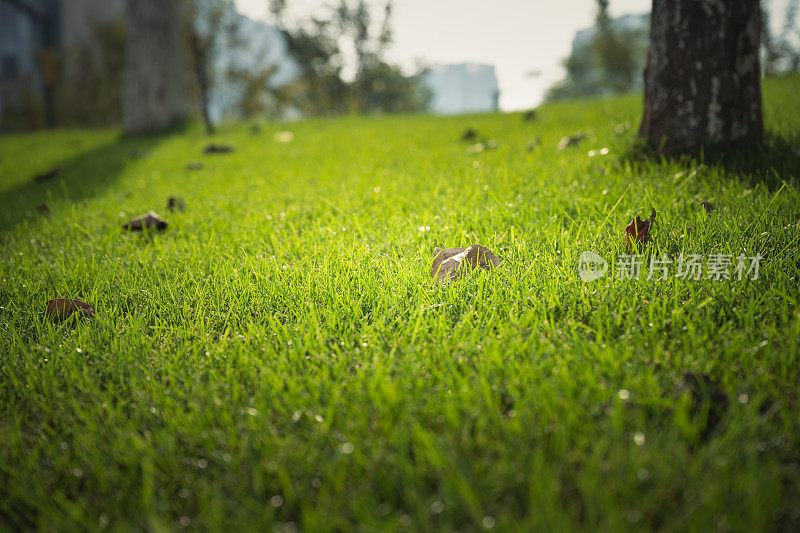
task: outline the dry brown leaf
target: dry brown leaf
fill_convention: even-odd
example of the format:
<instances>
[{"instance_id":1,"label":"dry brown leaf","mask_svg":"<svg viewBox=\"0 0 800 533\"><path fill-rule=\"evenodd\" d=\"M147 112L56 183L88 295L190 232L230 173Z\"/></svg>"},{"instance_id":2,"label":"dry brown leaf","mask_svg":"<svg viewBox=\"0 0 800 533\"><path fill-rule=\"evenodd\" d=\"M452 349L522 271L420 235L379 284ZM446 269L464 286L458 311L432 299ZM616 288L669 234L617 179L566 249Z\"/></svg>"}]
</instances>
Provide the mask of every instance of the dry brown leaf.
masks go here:
<instances>
[{"instance_id":1,"label":"dry brown leaf","mask_svg":"<svg viewBox=\"0 0 800 533\"><path fill-rule=\"evenodd\" d=\"M583 132L579 132L570 136L566 136L562 137L557 146L559 150L563 150L569 147L573 147L578 145L587 137Z\"/></svg>"},{"instance_id":2,"label":"dry brown leaf","mask_svg":"<svg viewBox=\"0 0 800 533\"><path fill-rule=\"evenodd\" d=\"M167 222L158 215L158 214L151 210L149 212L139 216L124 224L123 229L131 231L139 231L146 229L154 228L160 230L164 230L167 226Z\"/></svg>"},{"instance_id":3,"label":"dry brown leaf","mask_svg":"<svg viewBox=\"0 0 800 533\"><path fill-rule=\"evenodd\" d=\"M431 274L440 284L455 279L465 274L475 268L490 269L497 267L501 261L492 251L485 247L473 244L466 248L460 248L436 249L431 270Z\"/></svg>"},{"instance_id":4,"label":"dry brown leaf","mask_svg":"<svg viewBox=\"0 0 800 533\"><path fill-rule=\"evenodd\" d=\"M234 151L234 149L231 145L213 144L209 144L204 148L203 152L206 154L213 154L230 153Z\"/></svg>"},{"instance_id":5,"label":"dry brown leaf","mask_svg":"<svg viewBox=\"0 0 800 533\"><path fill-rule=\"evenodd\" d=\"M39 183L49 181L53 179L59 175L61 171L60 167L55 167L48 170L38 174L33 177L34 181Z\"/></svg>"},{"instance_id":6,"label":"dry brown leaf","mask_svg":"<svg viewBox=\"0 0 800 533\"><path fill-rule=\"evenodd\" d=\"M523 120L526 121L531 121L535 120L537 115L535 114L537 113L535 109L533 109L526 111L522 116Z\"/></svg>"},{"instance_id":7,"label":"dry brown leaf","mask_svg":"<svg viewBox=\"0 0 800 533\"><path fill-rule=\"evenodd\" d=\"M716 209L715 205L712 203L706 201L704 201L700 203L704 208L707 214L711 214L710 213L715 211Z\"/></svg>"},{"instance_id":8,"label":"dry brown leaf","mask_svg":"<svg viewBox=\"0 0 800 533\"><path fill-rule=\"evenodd\" d=\"M176 209L182 212L185 210L185 202L182 198L176 197L168 197L167 206L168 211L175 211Z\"/></svg>"},{"instance_id":9,"label":"dry brown leaf","mask_svg":"<svg viewBox=\"0 0 800 533\"><path fill-rule=\"evenodd\" d=\"M48 214L50 211L49 206L45 203L43 203L38 206L37 207L38 212L41 214Z\"/></svg>"},{"instance_id":10,"label":"dry brown leaf","mask_svg":"<svg viewBox=\"0 0 800 533\"><path fill-rule=\"evenodd\" d=\"M644 245L648 242L653 223L656 217L656 210L652 208L651 218L643 220L637 215L625 229L627 244L629 248L633 242Z\"/></svg>"},{"instance_id":11,"label":"dry brown leaf","mask_svg":"<svg viewBox=\"0 0 800 533\"><path fill-rule=\"evenodd\" d=\"M54 299L46 302L46 316L50 319L56 322L61 322L73 316L77 318L85 317L90 318L94 316L95 312L94 308L90 305L78 299Z\"/></svg>"}]
</instances>

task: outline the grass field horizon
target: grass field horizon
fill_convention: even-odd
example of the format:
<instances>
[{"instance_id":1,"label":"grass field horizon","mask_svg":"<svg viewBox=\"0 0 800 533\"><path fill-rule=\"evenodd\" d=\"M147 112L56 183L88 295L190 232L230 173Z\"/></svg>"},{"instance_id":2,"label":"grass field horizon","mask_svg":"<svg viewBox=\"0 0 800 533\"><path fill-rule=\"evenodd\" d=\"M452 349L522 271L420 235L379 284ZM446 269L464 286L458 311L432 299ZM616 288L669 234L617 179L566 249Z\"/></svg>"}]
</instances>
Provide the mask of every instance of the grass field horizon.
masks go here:
<instances>
[{"instance_id":1,"label":"grass field horizon","mask_svg":"<svg viewBox=\"0 0 800 533\"><path fill-rule=\"evenodd\" d=\"M699 157L670 160L637 155L635 139L641 113L641 95L542 105L531 122L518 113L434 117L423 115L311 119L291 123L229 124L209 138L195 124L172 134L125 138L116 130L65 130L0 136L0 529L141 530L211 529L296 531L769 530L800 529L800 351L800 192L800 75L764 81L765 125L772 143L757 161L741 157L729 166ZM762 256L758 279L647 279L647 261L638 281L617 276L618 260L626 255L625 226L658 211L650 241L639 253L660 258L721 255L740 256ZM486 245L503 260L499 267L437 286L430 277L434 248ZM45 316L45 303L54 298L80 298L97 310L94 319L54 323ZM143 235L122 231L122 224L150 209L167 219L168 229ZM608 275L587 284L578 277L579 255L592 250L608 262ZM496 142L498 148L477 152L459 138L467 127ZM587 134L578 147L556 148L563 135ZM234 146L230 154L202 154L210 142ZM56 166L61 172L48 182L33 182L31 177ZM185 212L166 210L170 195L186 200Z\"/></svg>"}]
</instances>

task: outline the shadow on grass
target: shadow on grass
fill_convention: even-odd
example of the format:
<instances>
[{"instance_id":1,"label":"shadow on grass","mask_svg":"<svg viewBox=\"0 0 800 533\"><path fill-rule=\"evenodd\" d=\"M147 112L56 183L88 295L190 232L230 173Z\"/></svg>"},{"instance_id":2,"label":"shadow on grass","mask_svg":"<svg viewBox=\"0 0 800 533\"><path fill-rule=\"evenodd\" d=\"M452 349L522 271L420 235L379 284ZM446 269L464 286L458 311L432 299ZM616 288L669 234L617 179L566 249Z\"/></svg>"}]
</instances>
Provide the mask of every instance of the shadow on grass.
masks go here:
<instances>
[{"instance_id":1,"label":"shadow on grass","mask_svg":"<svg viewBox=\"0 0 800 533\"><path fill-rule=\"evenodd\" d=\"M9 231L27 219L42 204L68 202L74 204L100 194L113 184L124 172L126 165L132 164L135 159L144 157L165 138L166 134L127 137L121 136L108 143L80 153L52 165L59 170L54 177L39 181L33 176L28 180L0 193L0 231Z\"/></svg>"},{"instance_id":2,"label":"shadow on grass","mask_svg":"<svg viewBox=\"0 0 800 533\"><path fill-rule=\"evenodd\" d=\"M676 156L672 157L659 154L640 140L634 143L630 150L621 157L623 161L666 163L689 167L694 166L700 163L720 167L751 185L764 184L770 191L779 188L785 182L800 182L800 134L792 133L788 137L772 132L765 132L763 142L755 146L751 143L741 143L729 145L723 148L719 147L703 149L699 154Z\"/></svg>"}]
</instances>

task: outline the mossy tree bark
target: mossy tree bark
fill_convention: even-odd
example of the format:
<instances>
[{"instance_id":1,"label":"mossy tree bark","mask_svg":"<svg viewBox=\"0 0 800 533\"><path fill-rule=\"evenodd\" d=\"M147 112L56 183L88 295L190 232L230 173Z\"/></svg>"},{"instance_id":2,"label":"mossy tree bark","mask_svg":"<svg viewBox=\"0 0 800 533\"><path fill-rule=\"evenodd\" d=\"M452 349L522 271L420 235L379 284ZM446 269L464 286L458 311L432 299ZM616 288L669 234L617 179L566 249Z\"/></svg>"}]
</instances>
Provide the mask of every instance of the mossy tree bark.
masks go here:
<instances>
[{"instance_id":1,"label":"mossy tree bark","mask_svg":"<svg viewBox=\"0 0 800 533\"><path fill-rule=\"evenodd\" d=\"M644 113L639 134L650 146L667 155L698 152L702 147L722 147L736 143L760 144L763 133L759 51L760 27L759 0L653 0L650 46L644 77L645 90Z\"/></svg>"}]
</instances>

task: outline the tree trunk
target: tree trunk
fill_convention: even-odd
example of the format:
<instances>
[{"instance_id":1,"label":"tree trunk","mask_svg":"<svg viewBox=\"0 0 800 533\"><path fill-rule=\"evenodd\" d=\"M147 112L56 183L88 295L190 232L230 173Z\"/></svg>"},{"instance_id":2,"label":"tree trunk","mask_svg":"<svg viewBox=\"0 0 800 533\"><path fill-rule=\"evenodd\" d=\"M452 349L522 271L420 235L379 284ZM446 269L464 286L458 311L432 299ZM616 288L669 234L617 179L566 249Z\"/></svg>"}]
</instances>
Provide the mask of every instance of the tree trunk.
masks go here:
<instances>
[{"instance_id":1,"label":"tree trunk","mask_svg":"<svg viewBox=\"0 0 800 533\"><path fill-rule=\"evenodd\" d=\"M176 0L126 0L127 23L125 81L123 96L124 127L127 133L139 133L164 129L186 118L188 94L186 83L186 56L181 37L181 11Z\"/></svg>"},{"instance_id":2,"label":"tree trunk","mask_svg":"<svg viewBox=\"0 0 800 533\"><path fill-rule=\"evenodd\" d=\"M698 152L701 148L746 142L755 146L760 144L763 130L759 55L760 13L758 0L653 0L649 54L644 75L645 90L644 113L639 134L652 147L667 155Z\"/></svg>"},{"instance_id":3,"label":"tree trunk","mask_svg":"<svg viewBox=\"0 0 800 533\"><path fill-rule=\"evenodd\" d=\"M201 38L197 35L196 31L192 31L189 40L189 44L196 78L200 92L201 113L205 127L206 134L211 135L214 133L214 126L211 120L209 107L210 105L210 85L208 73L209 54L208 49L209 44L203 42Z\"/></svg>"}]
</instances>

